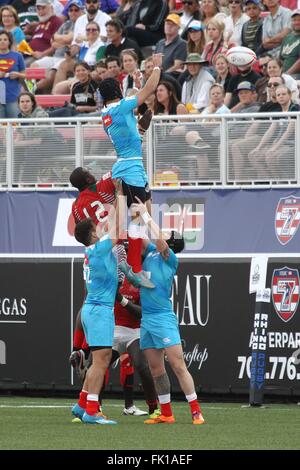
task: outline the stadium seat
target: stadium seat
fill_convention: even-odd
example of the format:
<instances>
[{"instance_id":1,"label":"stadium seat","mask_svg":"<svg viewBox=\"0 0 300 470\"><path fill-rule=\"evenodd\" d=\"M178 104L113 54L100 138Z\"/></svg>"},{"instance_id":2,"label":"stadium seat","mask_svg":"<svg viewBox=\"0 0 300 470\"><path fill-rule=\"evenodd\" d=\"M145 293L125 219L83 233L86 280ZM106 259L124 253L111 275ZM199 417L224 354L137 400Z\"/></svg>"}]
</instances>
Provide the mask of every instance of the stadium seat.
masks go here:
<instances>
[{"instance_id":1,"label":"stadium seat","mask_svg":"<svg viewBox=\"0 0 300 470\"><path fill-rule=\"evenodd\" d=\"M26 68L25 73L25 78L26 80L39 79L37 80L46 78L46 69L44 68Z\"/></svg>"},{"instance_id":2,"label":"stadium seat","mask_svg":"<svg viewBox=\"0 0 300 470\"><path fill-rule=\"evenodd\" d=\"M44 108L53 107L63 107L66 102L69 103L71 98L71 95L35 95L36 99L38 105L44 107Z\"/></svg>"}]
</instances>

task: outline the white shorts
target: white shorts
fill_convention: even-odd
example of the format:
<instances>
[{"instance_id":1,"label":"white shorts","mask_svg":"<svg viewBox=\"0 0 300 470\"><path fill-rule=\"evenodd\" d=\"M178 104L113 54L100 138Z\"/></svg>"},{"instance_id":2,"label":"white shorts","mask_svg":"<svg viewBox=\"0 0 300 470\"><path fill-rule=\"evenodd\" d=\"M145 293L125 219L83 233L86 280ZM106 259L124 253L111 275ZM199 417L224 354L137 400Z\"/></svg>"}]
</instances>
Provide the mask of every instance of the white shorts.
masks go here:
<instances>
[{"instance_id":1,"label":"white shorts","mask_svg":"<svg viewBox=\"0 0 300 470\"><path fill-rule=\"evenodd\" d=\"M122 326L116 325L114 331L114 337L113 344L112 348L117 351L118 351L120 355L126 353L127 349L135 340L140 339L140 328L130 328Z\"/></svg>"},{"instance_id":2,"label":"white shorts","mask_svg":"<svg viewBox=\"0 0 300 470\"><path fill-rule=\"evenodd\" d=\"M36 67L40 68L53 69L57 70L62 61L66 60L65 59L64 57L56 57L46 56L42 58L35 61L34 64Z\"/></svg>"}]
</instances>

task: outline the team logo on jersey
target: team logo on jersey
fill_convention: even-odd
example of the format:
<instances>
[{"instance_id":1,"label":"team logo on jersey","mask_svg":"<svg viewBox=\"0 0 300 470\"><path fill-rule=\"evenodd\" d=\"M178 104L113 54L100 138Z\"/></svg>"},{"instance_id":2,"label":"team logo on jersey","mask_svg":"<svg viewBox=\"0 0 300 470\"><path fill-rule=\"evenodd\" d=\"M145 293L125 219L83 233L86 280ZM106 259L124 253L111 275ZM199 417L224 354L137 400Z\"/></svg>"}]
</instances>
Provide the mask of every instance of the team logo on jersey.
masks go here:
<instances>
[{"instance_id":1,"label":"team logo on jersey","mask_svg":"<svg viewBox=\"0 0 300 470\"><path fill-rule=\"evenodd\" d=\"M105 115L107 116L104 116L102 120L103 120L103 123L105 127L109 127L112 123L112 117L109 115Z\"/></svg>"},{"instance_id":2,"label":"team logo on jersey","mask_svg":"<svg viewBox=\"0 0 300 470\"><path fill-rule=\"evenodd\" d=\"M162 231L169 232L171 229L184 234L185 244L186 250L191 250L193 251L202 249L204 244L204 199L196 198L167 198L167 206L164 205L164 209L162 212Z\"/></svg>"},{"instance_id":3,"label":"team logo on jersey","mask_svg":"<svg viewBox=\"0 0 300 470\"><path fill-rule=\"evenodd\" d=\"M300 221L300 197L290 196L289 197L281 198L280 199L277 206L275 220L275 225L276 235L278 240L282 245L286 245L294 236L298 229Z\"/></svg>"},{"instance_id":4,"label":"team logo on jersey","mask_svg":"<svg viewBox=\"0 0 300 470\"><path fill-rule=\"evenodd\" d=\"M274 307L276 312L280 319L286 322L292 319L297 309L299 302L299 273L297 269L292 269L288 267L283 267L273 271L272 284L272 298Z\"/></svg>"}]
</instances>

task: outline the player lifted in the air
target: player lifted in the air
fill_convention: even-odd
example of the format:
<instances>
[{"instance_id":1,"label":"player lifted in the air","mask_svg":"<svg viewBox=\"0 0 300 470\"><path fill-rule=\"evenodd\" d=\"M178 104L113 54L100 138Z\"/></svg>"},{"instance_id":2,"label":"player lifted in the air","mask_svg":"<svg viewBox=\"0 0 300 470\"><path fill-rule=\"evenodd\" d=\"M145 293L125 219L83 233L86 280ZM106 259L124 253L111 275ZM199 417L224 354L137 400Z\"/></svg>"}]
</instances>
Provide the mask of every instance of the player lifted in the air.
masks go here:
<instances>
[{"instance_id":1,"label":"player lifted in the air","mask_svg":"<svg viewBox=\"0 0 300 470\"><path fill-rule=\"evenodd\" d=\"M103 80L100 84L99 89L103 99L104 105L102 112L102 120L104 129L110 138L117 154L117 160L112 169L112 177L122 180L123 193L127 198L127 207L136 202L135 196L138 196L141 201L146 202L150 197L147 177L144 168L142 158L142 142L137 126L137 120L134 114L134 110L143 103L155 90L159 82L161 73L160 68L162 60L161 54L153 54L154 70L145 85L136 95L124 99L121 90L119 82L117 80L110 78ZM137 285L150 288L155 287L142 270L141 259L143 228L136 223L136 218L129 224L128 236L129 246L127 262L123 261L119 267L123 270L130 281Z\"/></svg>"}]
</instances>

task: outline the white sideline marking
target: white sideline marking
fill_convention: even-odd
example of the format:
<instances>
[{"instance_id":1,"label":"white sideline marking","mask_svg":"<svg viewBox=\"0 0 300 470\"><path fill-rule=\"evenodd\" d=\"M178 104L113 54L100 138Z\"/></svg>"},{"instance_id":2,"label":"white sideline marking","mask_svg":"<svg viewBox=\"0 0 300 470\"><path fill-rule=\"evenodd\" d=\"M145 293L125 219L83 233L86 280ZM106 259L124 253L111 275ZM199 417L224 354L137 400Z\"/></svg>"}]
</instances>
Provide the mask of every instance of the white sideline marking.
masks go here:
<instances>
[{"instance_id":1,"label":"white sideline marking","mask_svg":"<svg viewBox=\"0 0 300 470\"><path fill-rule=\"evenodd\" d=\"M37 404L31 405L4 405L0 404L0 408L16 408L35 409L33 408L42 409L52 409L69 408L73 406L75 401L67 405L41 405ZM225 407L211 406L202 403L203 408L210 410L233 411L237 410L240 411L242 405L232 408ZM292 406L287 404L288 408L275 408L276 411L294 411L294 407L298 407L295 403L293 408L289 408ZM106 407L110 407L123 408L124 406L123 404L119 405L115 404L107 404ZM262 408L263 410L274 409L271 403L270 405L265 405L265 408ZM188 404L177 404L176 408L186 408Z\"/></svg>"}]
</instances>

